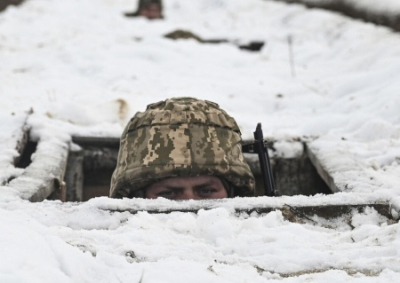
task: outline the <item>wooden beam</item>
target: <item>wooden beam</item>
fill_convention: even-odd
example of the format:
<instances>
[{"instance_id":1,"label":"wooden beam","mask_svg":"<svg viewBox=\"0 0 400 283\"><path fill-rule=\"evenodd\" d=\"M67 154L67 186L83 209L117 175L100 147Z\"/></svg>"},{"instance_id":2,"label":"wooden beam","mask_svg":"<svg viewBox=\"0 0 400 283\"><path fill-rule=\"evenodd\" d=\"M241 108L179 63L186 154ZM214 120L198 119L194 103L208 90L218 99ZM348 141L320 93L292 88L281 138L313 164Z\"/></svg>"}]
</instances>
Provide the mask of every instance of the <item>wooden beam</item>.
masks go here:
<instances>
[{"instance_id":1,"label":"wooden beam","mask_svg":"<svg viewBox=\"0 0 400 283\"><path fill-rule=\"evenodd\" d=\"M66 184L66 201L83 201L83 192L84 172L83 168L84 150L78 150L76 151L70 151L69 153L66 171L64 179Z\"/></svg>"},{"instance_id":2,"label":"wooden beam","mask_svg":"<svg viewBox=\"0 0 400 283\"><path fill-rule=\"evenodd\" d=\"M260 215L269 213L273 211L280 210L287 221L295 222L306 222L307 220L313 222L311 217L316 216L327 219L331 219L347 215L354 211L361 213L368 207L374 208L381 215L389 219L393 219L393 218L390 212L390 205L387 203L380 202L378 203L350 204L342 204L312 205L305 206L297 205L291 205L285 204L278 206L256 206L249 208L234 208L235 214L239 215L245 213L249 215L257 214ZM218 207L218 204L210 205L204 204L199 207L194 206L193 208L175 208L151 209L147 210L143 209L103 209L112 212L128 212L132 214L136 214L141 211L145 211L152 214L168 214L174 212L180 212L197 213L201 209L210 210Z\"/></svg>"},{"instance_id":3,"label":"wooden beam","mask_svg":"<svg viewBox=\"0 0 400 283\"><path fill-rule=\"evenodd\" d=\"M120 138L118 137L91 137L73 136L72 138L72 142L77 144L83 147L87 146L96 147L104 147L115 148L119 148L120 144Z\"/></svg>"}]
</instances>

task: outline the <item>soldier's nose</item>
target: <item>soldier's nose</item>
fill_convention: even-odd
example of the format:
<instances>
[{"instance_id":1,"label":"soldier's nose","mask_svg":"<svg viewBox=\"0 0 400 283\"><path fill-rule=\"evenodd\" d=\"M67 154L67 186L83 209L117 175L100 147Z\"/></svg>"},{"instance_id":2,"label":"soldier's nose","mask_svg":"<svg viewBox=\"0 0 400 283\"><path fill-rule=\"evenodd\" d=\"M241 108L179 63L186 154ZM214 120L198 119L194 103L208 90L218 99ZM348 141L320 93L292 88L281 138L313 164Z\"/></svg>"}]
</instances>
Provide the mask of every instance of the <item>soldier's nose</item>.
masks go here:
<instances>
[{"instance_id":1,"label":"soldier's nose","mask_svg":"<svg viewBox=\"0 0 400 283\"><path fill-rule=\"evenodd\" d=\"M185 189L182 194L181 197L182 200L196 199L196 196L193 190L189 189Z\"/></svg>"}]
</instances>

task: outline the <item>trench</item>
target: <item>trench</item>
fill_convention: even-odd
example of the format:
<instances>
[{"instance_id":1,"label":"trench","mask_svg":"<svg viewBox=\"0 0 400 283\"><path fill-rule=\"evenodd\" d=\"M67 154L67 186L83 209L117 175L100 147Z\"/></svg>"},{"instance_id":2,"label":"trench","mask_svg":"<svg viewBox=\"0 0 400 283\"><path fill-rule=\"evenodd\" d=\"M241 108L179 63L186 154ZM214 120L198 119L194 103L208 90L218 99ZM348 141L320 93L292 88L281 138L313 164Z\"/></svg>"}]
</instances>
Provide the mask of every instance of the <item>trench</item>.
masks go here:
<instances>
[{"instance_id":1,"label":"trench","mask_svg":"<svg viewBox=\"0 0 400 283\"><path fill-rule=\"evenodd\" d=\"M80 146L78 150L70 150L68 154L68 158L64 174L65 190L64 201L85 201L97 197L109 195L110 182L112 174L116 166L119 147L119 138L74 137L73 142ZM317 194L332 194L332 190L320 175L304 148L303 154L293 158L275 157L271 157L271 166L277 192L277 196L284 195L289 196L302 195L311 196ZM255 196L261 196L265 195L264 186L257 155L244 154L256 180ZM26 144L16 167L21 168L26 168L30 166L32 156L35 152L37 147L37 142L29 141ZM275 150L273 142L268 145L273 152ZM53 194L48 198L53 199Z\"/></svg>"},{"instance_id":2,"label":"trench","mask_svg":"<svg viewBox=\"0 0 400 283\"><path fill-rule=\"evenodd\" d=\"M65 169L60 169L63 173L63 180L65 183L65 191L60 193L48 195L41 199L34 200L30 199L32 201L40 201L46 198L51 199L60 199L73 202L78 201L86 201L93 198L101 196L108 196L111 176L116 165L119 145L119 140L111 138L94 138L90 137L84 138L74 138L74 143L80 146L79 150L69 151ZM305 148L302 155L292 158L275 157L271 160L273 175L275 180L276 188L280 195L291 196L301 195L310 196L317 194L331 194L335 192L334 185L318 165L318 161L309 154ZM32 154L36 153L37 143L32 141L28 141L25 146L20 158L15 165L19 168L25 169L30 166ZM251 167L256 179L256 196L262 196L265 194L263 186L262 177L257 166L257 162L252 162ZM17 5L23 2L22 0L0 0L0 11L4 10L8 5ZM63 186L58 179L53 179L48 183L52 185L52 190L63 190ZM384 25L385 18L383 15L376 23ZM397 26L400 21L395 20L392 24ZM359 16L355 15L349 15L353 17L360 17L362 16L359 12ZM382 207L387 210L388 205L384 204ZM354 10L349 10L348 14L354 13ZM270 147L273 151L273 142ZM331 9L343 9L339 7ZM334 211L338 210L335 206Z\"/></svg>"},{"instance_id":3,"label":"trench","mask_svg":"<svg viewBox=\"0 0 400 283\"><path fill-rule=\"evenodd\" d=\"M65 180L67 187L67 201L86 201L89 199L100 196L108 196L111 177L116 165L119 146L119 139L105 138L76 137L72 140L80 146L81 150L70 152L65 176ZM327 184L321 177L305 151L301 156L294 158L271 158L271 164L277 190L280 195L305 195L309 196L317 194L331 194L332 192ZM246 158L256 179L256 196L262 196L265 194L263 181L258 162L258 158L254 157ZM274 150L272 143L270 148Z\"/></svg>"},{"instance_id":4,"label":"trench","mask_svg":"<svg viewBox=\"0 0 400 283\"><path fill-rule=\"evenodd\" d=\"M31 193L21 197L32 202L36 202L46 200L60 200L64 202L84 202L96 197L108 196L111 177L116 165L120 139L116 138L77 137L73 138L74 146L58 143L46 145L45 151L39 143L29 140L29 134L26 130L22 136L26 138L27 142L22 142L20 156L14 165L25 170L20 176L9 181L7 185L23 192L28 188ZM303 151L291 158L285 157L281 154L271 156L271 165L277 191L282 196L295 196L292 202L287 197L284 203L265 200L261 204L251 205L235 205L235 210L238 215L247 214L264 214L274 210L280 210L287 221L305 223L316 215L326 219L345 217L356 211L361 212L369 207L375 209L380 215L397 222L397 216L393 216L390 204L386 201L361 198L351 202L338 202L330 199L329 195L340 191L336 186L334 180L324 168L307 144L297 141L303 145ZM122 211L133 213L144 210L150 213L167 213L175 211L196 213L199 209L212 209L220 206L221 202L210 200L197 203L179 202L170 207L159 208L143 206L137 203L132 207L119 206L103 208L111 213ZM257 155L252 157L244 156L255 176L257 185L254 196L264 196L264 190ZM323 203L310 199L310 204L296 203L296 196L300 195L311 196L317 194L325 195ZM268 145L273 153L275 149L273 142ZM54 155L52 150L48 152L49 147L57 150L58 154ZM33 153L35 157L32 162Z\"/></svg>"}]
</instances>

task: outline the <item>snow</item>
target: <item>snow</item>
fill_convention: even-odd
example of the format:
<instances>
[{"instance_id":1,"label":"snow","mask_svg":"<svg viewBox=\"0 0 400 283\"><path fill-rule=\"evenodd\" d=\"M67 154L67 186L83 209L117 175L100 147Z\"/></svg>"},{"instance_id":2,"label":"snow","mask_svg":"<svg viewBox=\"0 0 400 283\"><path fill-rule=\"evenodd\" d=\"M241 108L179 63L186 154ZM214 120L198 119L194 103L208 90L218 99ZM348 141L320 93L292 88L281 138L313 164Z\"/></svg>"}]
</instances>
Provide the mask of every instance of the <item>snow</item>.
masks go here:
<instances>
[{"instance_id":1,"label":"snow","mask_svg":"<svg viewBox=\"0 0 400 283\"><path fill-rule=\"evenodd\" d=\"M3 121L1 125L0 138L1 141L0 146L0 185L4 185L10 177L16 177L23 172L17 168L13 166L14 162L14 158L18 157L19 154L16 148L17 143L20 138L20 128L22 128L25 122L27 113L23 112L11 112L5 111L0 114L0 120Z\"/></svg>"},{"instance_id":2,"label":"snow","mask_svg":"<svg viewBox=\"0 0 400 283\"><path fill-rule=\"evenodd\" d=\"M395 273L399 271L399 260L398 256L399 238L397 225L388 225L387 220L371 209L361 214L355 213L347 219L329 223L332 228L324 227L326 223L312 224L295 224L284 220L280 211L257 217L245 215L234 217L225 207L211 210L201 210L197 215L192 213L150 214L144 211L132 216L129 212L112 213L94 208L92 200L82 205L45 202L37 204L26 204L23 213L16 203L3 204L1 218L7 230L2 235L2 244L7 243L5 253L7 264L2 266L7 272L34 277L49 281L53 278L67 282L112 282L136 280L142 275L151 282L167 282L189 280L196 282L207 280L214 282L241 282L246 279L264 283L269 279L282 280L297 273L313 273L312 280L319 282L330 277L330 270L337 269L342 278L334 282L344 282L357 273L358 278L384 280L394 280ZM16 271L22 264L24 273ZM17 252L24 252L23 258L19 257ZM299 279L311 275L301 275Z\"/></svg>"},{"instance_id":3,"label":"snow","mask_svg":"<svg viewBox=\"0 0 400 283\"><path fill-rule=\"evenodd\" d=\"M0 15L0 95L2 106L0 113L0 226L0 282L141 282L340 282L397 282L400 270L400 241L399 224L380 215L373 208L329 220L315 216L304 224L287 222L279 210L263 215L237 215L233 209L242 207L390 202L392 215L397 219L400 209L400 102L398 74L400 70L399 33L316 9L308 10L300 6L259 0L204 0L198 1L164 0L165 20L127 19L121 14L136 7L136 1L120 0L34 0L17 7L9 7ZM12 167L17 136L29 110L33 110L27 121L32 138L51 149L71 143L71 136L119 136L125 124L136 111L142 111L147 104L172 96L192 96L216 102L238 120L244 139L250 139L257 122L262 122L265 136L278 141L277 146L284 156L297 156L302 149L298 139L307 141L342 192L329 196L231 199L215 202L173 202L166 200L119 200L97 198L84 203L63 203L56 201L31 203L21 198L21 191L6 185L9 179L23 174L23 170ZM177 29L186 29L205 39L227 39L232 42L216 45L198 43L192 40L169 41L162 35ZM109 211L166 209L173 207L177 209L206 207L197 213L151 214L145 211L136 213ZM239 50L235 44L262 39L267 43L258 54ZM291 71L288 41L289 36L292 40L295 77ZM368 1L369 8L380 9L383 2ZM396 1L388 1L395 11Z\"/></svg>"}]
</instances>

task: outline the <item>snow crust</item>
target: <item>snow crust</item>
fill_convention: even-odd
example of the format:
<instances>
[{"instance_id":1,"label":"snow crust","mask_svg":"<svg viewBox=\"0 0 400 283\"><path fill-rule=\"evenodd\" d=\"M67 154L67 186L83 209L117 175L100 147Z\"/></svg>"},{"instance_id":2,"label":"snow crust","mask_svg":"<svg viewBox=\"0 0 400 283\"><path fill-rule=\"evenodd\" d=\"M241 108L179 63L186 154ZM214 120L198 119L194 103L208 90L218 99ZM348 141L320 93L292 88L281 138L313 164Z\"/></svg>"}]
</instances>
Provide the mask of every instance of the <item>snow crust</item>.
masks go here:
<instances>
[{"instance_id":1,"label":"snow crust","mask_svg":"<svg viewBox=\"0 0 400 283\"><path fill-rule=\"evenodd\" d=\"M295 204L302 205L390 201L393 217L400 211L400 79L400 35L383 28L356 21L320 10L266 1L248 0L202 0L198 1L164 0L165 20L127 19L121 14L136 7L136 1L120 0L34 0L17 7L10 7L0 15L0 219L0 282L141 282L375 282L398 282L400 261L400 241L399 224L383 217L372 209L329 221L315 217L305 225L288 222L278 210L265 215L234 215L233 207L242 206ZM53 201L30 203L21 199L19 192L6 184L11 177L19 176L23 170L11 166L15 151L16 138L29 110L34 109L27 122L33 138L44 143L69 143L72 135L118 137L127 121L137 111L143 111L147 104L173 96L192 96L216 102L238 120L244 139L251 139L256 122L262 122L265 136L282 141L304 140L310 142L310 146L343 192L330 196L236 199L210 203L187 202L175 203L165 200L116 200L100 198L84 203L64 203ZM206 39L227 39L233 42L215 45L200 44L192 40L169 41L162 35L177 29L189 30ZM135 209L200 207L212 207L197 214L176 212L168 214L109 212L114 209ZM267 43L259 54L239 50L235 44L261 39ZM300 143L281 142L278 147L287 156L297 156ZM288 37L293 41L294 77L290 64ZM368 1L371 8L377 9L384 1Z\"/></svg>"}]
</instances>

